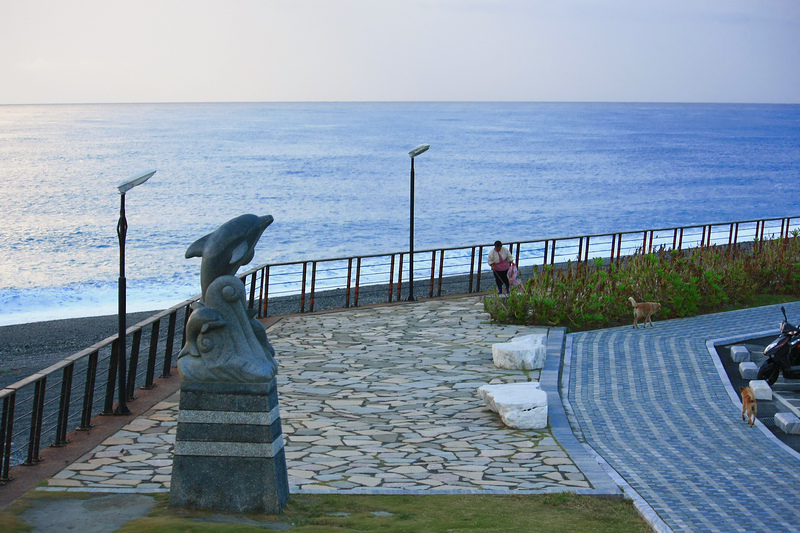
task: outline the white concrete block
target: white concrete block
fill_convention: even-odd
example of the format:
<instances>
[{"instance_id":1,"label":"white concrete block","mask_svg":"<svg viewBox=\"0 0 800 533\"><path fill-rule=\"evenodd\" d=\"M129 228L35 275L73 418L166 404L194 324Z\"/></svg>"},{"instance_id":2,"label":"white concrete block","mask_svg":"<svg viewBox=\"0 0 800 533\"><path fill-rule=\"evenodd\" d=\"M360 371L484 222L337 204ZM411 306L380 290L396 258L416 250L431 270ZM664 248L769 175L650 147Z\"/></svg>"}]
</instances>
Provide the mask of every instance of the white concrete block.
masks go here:
<instances>
[{"instance_id":1,"label":"white concrete block","mask_svg":"<svg viewBox=\"0 0 800 533\"><path fill-rule=\"evenodd\" d=\"M753 362L741 362L739 365L739 370L740 374L743 379L751 380L756 378L758 374L758 369L757 365Z\"/></svg>"},{"instance_id":2,"label":"white concrete block","mask_svg":"<svg viewBox=\"0 0 800 533\"><path fill-rule=\"evenodd\" d=\"M529 370L542 369L545 361L547 334L534 334L517 337L506 343L492 344L492 350L493 360L496 367L505 369L520 370Z\"/></svg>"},{"instance_id":3,"label":"white concrete block","mask_svg":"<svg viewBox=\"0 0 800 533\"><path fill-rule=\"evenodd\" d=\"M478 395L484 399L488 407L499 414L504 424L510 427L520 429L542 429L547 427L548 415L547 393L540 389L539 383L534 382L493 385L484 385L478 388Z\"/></svg>"},{"instance_id":4,"label":"white concrete block","mask_svg":"<svg viewBox=\"0 0 800 533\"><path fill-rule=\"evenodd\" d=\"M757 400L765 400L772 401L772 390L765 380L751 380L749 383L750 388L752 389Z\"/></svg>"},{"instance_id":5,"label":"white concrete block","mask_svg":"<svg viewBox=\"0 0 800 533\"><path fill-rule=\"evenodd\" d=\"M739 345L735 345L730 348L731 357L734 362L746 362L750 361L750 353L748 349L744 346Z\"/></svg>"},{"instance_id":6,"label":"white concrete block","mask_svg":"<svg viewBox=\"0 0 800 533\"><path fill-rule=\"evenodd\" d=\"M800 420L794 413L788 412L783 412L774 414L774 420L777 427L787 434L800 434Z\"/></svg>"}]
</instances>

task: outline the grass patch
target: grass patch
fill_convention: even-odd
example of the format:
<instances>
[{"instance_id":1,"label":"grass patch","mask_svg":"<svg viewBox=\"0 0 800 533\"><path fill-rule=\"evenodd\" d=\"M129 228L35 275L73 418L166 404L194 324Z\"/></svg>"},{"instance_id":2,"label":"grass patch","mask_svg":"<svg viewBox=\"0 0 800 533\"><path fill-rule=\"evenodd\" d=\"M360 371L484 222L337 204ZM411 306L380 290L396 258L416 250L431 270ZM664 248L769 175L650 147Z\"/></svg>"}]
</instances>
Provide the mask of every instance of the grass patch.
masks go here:
<instances>
[{"instance_id":1,"label":"grass patch","mask_svg":"<svg viewBox=\"0 0 800 533\"><path fill-rule=\"evenodd\" d=\"M292 524L290 531L298 533L317 532L334 532L379 531L388 533L413 532L533 532L537 531L558 532L590 531L607 532L641 532L650 531L629 500L560 493L552 495L316 495L302 494L293 496L281 515L268 517L251 515L248 519L260 521L264 520ZM164 498L150 516L130 523L120 531L128 533L184 532L248 532L265 531L261 526L250 524L199 523L195 519L209 514L179 509L169 509Z\"/></svg>"},{"instance_id":2,"label":"grass patch","mask_svg":"<svg viewBox=\"0 0 800 533\"><path fill-rule=\"evenodd\" d=\"M642 532L651 531L635 509L631 501L620 498L577 495L571 492L539 495L318 495L302 494L294 495L280 516L254 515L245 516L221 515L203 511L169 508L167 494L154 495L157 504L149 516L131 521L118 531L124 533L157 533L176 532L199 533L241 533L269 531L268 526L292 526L287 530L293 533L379 531L388 533L413 532L570 532L579 531L612 532ZM0 530L11 533L30 531L19 516L39 498L54 497L53 492L43 496L28 494L12 508L0 515Z\"/></svg>"}]
</instances>

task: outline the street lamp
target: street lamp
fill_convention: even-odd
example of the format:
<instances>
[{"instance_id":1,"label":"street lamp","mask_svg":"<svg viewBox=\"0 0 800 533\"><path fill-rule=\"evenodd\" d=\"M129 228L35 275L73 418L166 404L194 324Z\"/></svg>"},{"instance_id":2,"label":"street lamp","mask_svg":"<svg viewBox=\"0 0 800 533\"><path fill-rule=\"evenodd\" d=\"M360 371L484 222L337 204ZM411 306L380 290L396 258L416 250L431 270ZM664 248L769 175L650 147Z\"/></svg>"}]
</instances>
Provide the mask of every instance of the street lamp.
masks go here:
<instances>
[{"instance_id":1,"label":"street lamp","mask_svg":"<svg viewBox=\"0 0 800 533\"><path fill-rule=\"evenodd\" d=\"M117 232L120 248L120 273L118 285L118 350L119 380L118 384L119 394L119 400L118 405L114 412L115 415L127 415L131 414L126 404L127 397L126 354L126 289L125 266L125 242L127 230L127 222L125 214L125 196L127 191L145 182L157 171L149 170L134 175L119 184L117 188L120 194L120 216L117 226Z\"/></svg>"},{"instance_id":2,"label":"street lamp","mask_svg":"<svg viewBox=\"0 0 800 533\"><path fill-rule=\"evenodd\" d=\"M409 266L409 292L408 301L414 301L413 274L414 246L414 198L415 194L414 189L414 161L415 157L427 151L430 147L427 143L416 147L409 152L411 159L410 186L410 243Z\"/></svg>"}]
</instances>

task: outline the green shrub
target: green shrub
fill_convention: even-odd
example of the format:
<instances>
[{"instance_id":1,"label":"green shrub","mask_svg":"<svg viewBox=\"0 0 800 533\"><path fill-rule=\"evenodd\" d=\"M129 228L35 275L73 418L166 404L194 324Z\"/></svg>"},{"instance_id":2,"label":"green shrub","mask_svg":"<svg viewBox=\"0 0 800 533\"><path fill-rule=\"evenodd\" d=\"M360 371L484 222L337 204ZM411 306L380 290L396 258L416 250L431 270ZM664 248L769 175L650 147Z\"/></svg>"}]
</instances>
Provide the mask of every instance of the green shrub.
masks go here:
<instances>
[{"instance_id":1,"label":"green shrub","mask_svg":"<svg viewBox=\"0 0 800 533\"><path fill-rule=\"evenodd\" d=\"M633 297L637 301L657 301L663 304L658 316L663 319L693 316L702 312L714 312L732 304L741 306L751 304L758 294L784 294L800 296L800 239L795 234L790 239L755 242L748 246L701 248L681 251L661 249L654 253L637 254L608 265L600 258L585 262L570 262L557 268L549 264L541 268L535 265L533 273L522 287L513 291L508 298L499 298L496 293L485 298L484 305L492 320L499 323L562 326L577 330L611 326L630 322L632 313L628 298Z\"/></svg>"}]
</instances>

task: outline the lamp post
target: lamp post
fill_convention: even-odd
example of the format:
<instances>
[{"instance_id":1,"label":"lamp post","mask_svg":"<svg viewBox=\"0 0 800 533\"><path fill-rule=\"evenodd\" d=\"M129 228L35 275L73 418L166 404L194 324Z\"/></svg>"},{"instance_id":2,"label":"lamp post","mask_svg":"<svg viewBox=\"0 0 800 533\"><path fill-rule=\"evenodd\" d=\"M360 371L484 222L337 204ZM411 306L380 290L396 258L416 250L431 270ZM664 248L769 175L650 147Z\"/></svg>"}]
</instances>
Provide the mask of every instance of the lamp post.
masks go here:
<instances>
[{"instance_id":1,"label":"lamp post","mask_svg":"<svg viewBox=\"0 0 800 533\"><path fill-rule=\"evenodd\" d=\"M409 265L409 292L408 301L414 301L413 272L414 250L414 201L415 191L414 161L415 157L427 151L430 147L427 143L416 147L409 152L411 159L410 184L410 242Z\"/></svg>"},{"instance_id":2,"label":"lamp post","mask_svg":"<svg viewBox=\"0 0 800 533\"><path fill-rule=\"evenodd\" d=\"M150 170L133 175L118 185L118 190L120 194L120 216L117 226L117 232L120 248L120 273L118 285L118 357L119 379L118 383L119 397L118 405L114 412L115 415L127 415L131 414L126 404L127 399L126 352L126 289L125 266L125 242L127 230L127 222L125 214L125 198L126 192L148 180L156 171Z\"/></svg>"}]
</instances>

